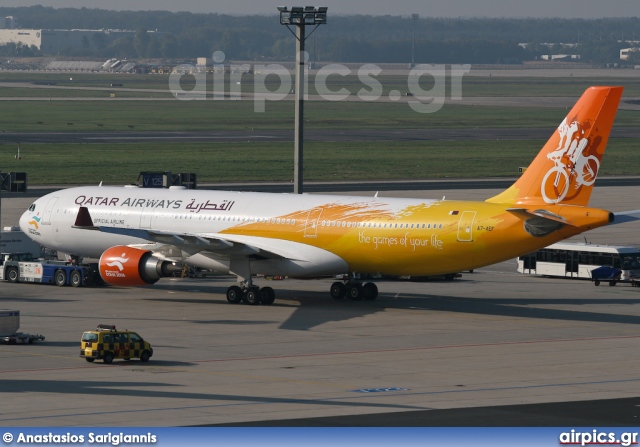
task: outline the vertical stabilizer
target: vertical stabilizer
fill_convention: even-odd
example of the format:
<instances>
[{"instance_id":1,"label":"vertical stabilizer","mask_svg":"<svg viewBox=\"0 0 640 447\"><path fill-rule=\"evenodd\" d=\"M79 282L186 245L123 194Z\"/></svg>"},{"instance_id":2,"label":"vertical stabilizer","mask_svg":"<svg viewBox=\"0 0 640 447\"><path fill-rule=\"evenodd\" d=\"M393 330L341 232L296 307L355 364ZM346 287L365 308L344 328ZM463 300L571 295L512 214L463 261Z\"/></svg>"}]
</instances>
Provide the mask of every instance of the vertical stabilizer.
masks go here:
<instances>
[{"instance_id":1,"label":"vertical stabilizer","mask_svg":"<svg viewBox=\"0 0 640 447\"><path fill-rule=\"evenodd\" d=\"M606 87L602 86L587 89L521 177L507 190L487 200L487 202L516 204L564 204L584 206L588 205L589 198L599 170L622 93L624 87Z\"/></svg>"}]
</instances>

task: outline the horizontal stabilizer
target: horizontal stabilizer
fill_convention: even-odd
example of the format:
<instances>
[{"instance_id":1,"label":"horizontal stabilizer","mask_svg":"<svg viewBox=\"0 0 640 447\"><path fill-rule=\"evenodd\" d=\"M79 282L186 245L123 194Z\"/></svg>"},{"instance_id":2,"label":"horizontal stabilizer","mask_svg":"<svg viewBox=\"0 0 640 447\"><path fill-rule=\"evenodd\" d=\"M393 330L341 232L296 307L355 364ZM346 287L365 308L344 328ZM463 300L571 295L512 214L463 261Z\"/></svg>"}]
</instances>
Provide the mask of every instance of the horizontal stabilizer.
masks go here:
<instances>
[{"instance_id":1,"label":"horizontal stabilizer","mask_svg":"<svg viewBox=\"0 0 640 447\"><path fill-rule=\"evenodd\" d=\"M636 221L640 220L640 210L633 210L631 211L626 211L614 213L614 219L613 224L617 224Z\"/></svg>"},{"instance_id":2,"label":"horizontal stabilizer","mask_svg":"<svg viewBox=\"0 0 640 447\"><path fill-rule=\"evenodd\" d=\"M509 208L508 211L524 221L525 230L530 234L536 237L542 237L560 229L566 225L575 226L562 217L544 209L530 210L522 208Z\"/></svg>"},{"instance_id":3,"label":"horizontal stabilizer","mask_svg":"<svg viewBox=\"0 0 640 447\"><path fill-rule=\"evenodd\" d=\"M555 214L543 209L535 210L531 210L520 208L510 208L506 211L508 211L516 215L521 218L525 218L526 219L536 217L549 220L558 223L562 224L576 226L561 216Z\"/></svg>"}]
</instances>

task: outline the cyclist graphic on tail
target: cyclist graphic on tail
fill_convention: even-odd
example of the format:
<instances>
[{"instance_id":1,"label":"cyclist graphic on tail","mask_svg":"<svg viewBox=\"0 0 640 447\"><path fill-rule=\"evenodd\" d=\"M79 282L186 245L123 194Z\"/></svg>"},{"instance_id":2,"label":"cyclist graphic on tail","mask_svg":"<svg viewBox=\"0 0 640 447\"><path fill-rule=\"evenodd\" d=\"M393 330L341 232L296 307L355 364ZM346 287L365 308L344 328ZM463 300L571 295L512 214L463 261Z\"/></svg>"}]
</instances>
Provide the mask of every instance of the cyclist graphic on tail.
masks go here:
<instances>
[{"instance_id":1,"label":"cyclist graphic on tail","mask_svg":"<svg viewBox=\"0 0 640 447\"><path fill-rule=\"evenodd\" d=\"M542 181L541 190L542 197L546 203L559 203L566 197L572 182L576 191L583 186L590 186L594 184L600 164L598 158L593 155L585 155L583 152L590 142L584 135L591 125L588 121L583 124L577 121L568 122L568 116L563 121L558 128L560 139L557 148L546 155L549 160L553 161L554 165L545 175Z\"/></svg>"}]
</instances>

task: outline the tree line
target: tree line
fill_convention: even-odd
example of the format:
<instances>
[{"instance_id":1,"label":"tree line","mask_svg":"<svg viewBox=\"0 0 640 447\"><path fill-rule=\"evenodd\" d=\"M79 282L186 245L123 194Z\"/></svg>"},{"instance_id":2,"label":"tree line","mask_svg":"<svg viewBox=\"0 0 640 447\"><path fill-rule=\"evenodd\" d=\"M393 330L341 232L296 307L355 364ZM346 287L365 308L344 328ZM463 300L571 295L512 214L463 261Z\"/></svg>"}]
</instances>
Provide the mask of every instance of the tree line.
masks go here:
<instances>
[{"instance_id":1,"label":"tree line","mask_svg":"<svg viewBox=\"0 0 640 447\"><path fill-rule=\"evenodd\" d=\"M415 52L413 56L417 63L518 63L539 58L544 54L559 53L580 54L583 62L604 63L619 62L619 49L632 46L630 42L640 38L640 19L635 17L596 19L583 19L433 18L427 17L415 19L398 16L343 16L329 12L328 23L318 28L307 41L307 50L315 60L342 62L410 63L415 31ZM42 29L118 29L137 30L130 35L107 43L100 32L84 41L81 48L63 50L59 55L110 58L191 58L209 56L215 51L223 51L229 60L291 60L294 56L294 37L279 23L277 11L271 16L237 16L160 11L116 11L82 8L56 8L34 6L30 7L0 7L0 17L15 16L21 28ZM39 55L33 48L3 46L0 51L4 55ZM547 43L578 45L549 47ZM529 43L525 49L519 43Z\"/></svg>"}]
</instances>

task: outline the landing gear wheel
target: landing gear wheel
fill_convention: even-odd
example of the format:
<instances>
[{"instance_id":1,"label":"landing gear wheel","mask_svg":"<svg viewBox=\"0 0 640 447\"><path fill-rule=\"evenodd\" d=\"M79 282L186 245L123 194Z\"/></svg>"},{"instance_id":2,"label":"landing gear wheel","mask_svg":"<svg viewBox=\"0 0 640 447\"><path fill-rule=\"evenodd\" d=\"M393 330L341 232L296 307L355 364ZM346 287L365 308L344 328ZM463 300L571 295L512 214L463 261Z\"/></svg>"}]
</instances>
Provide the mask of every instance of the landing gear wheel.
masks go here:
<instances>
[{"instance_id":1,"label":"landing gear wheel","mask_svg":"<svg viewBox=\"0 0 640 447\"><path fill-rule=\"evenodd\" d=\"M9 267L7 271L7 278L9 282L16 283L18 282L19 276L18 269L15 267Z\"/></svg>"},{"instance_id":2,"label":"landing gear wheel","mask_svg":"<svg viewBox=\"0 0 640 447\"><path fill-rule=\"evenodd\" d=\"M272 305L275 300L275 294L274 290L270 287L265 287L260 289L261 303L264 305Z\"/></svg>"},{"instance_id":3,"label":"landing gear wheel","mask_svg":"<svg viewBox=\"0 0 640 447\"><path fill-rule=\"evenodd\" d=\"M334 282L331 286L330 291L331 297L337 300L343 300L346 294L346 289L345 285L341 282Z\"/></svg>"},{"instance_id":4,"label":"landing gear wheel","mask_svg":"<svg viewBox=\"0 0 640 447\"><path fill-rule=\"evenodd\" d=\"M243 294L242 289L238 286L230 286L227 290L227 301L232 304L237 304L241 302L242 300Z\"/></svg>"},{"instance_id":5,"label":"landing gear wheel","mask_svg":"<svg viewBox=\"0 0 640 447\"><path fill-rule=\"evenodd\" d=\"M260 304L261 300L261 298L260 291L258 287L250 287L247 291L245 296L245 300L247 304L252 305L256 305Z\"/></svg>"},{"instance_id":6,"label":"landing gear wheel","mask_svg":"<svg viewBox=\"0 0 640 447\"><path fill-rule=\"evenodd\" d=\"M54 277L54 281L57 286L64 286L66 283L66 275L64 271L62 270L57 270Z\"/></svg>"},{"instance_id":7,"label":"landing gear wheel","mask_svg":"<svg viewBox=\"0 0 640 447\"><path fill-rule=\"evenodd\" d=\"M82 283L82 276L80 272L81 271L76 270L71 273L70 278L70 283L73 287L77 287L81 285Z\"/></svg>"},{"instance_id":8,"label":"landing gear wheel","mask_svg":"<svg viewBox=\"0 0 640 447\"><path fill-rule=\"evenodd\" d=\"M350 299L356 301L362 300L363 298L363 288L361 284L357 283L350 285L347 289L347 293Z\"/></svg>"},{"instance_id":9,"label":"landing gear wheel","mask_svg":"<svg viewBox=\"0 0 640 447\"><path fill-rule=\"evenodd\" d=\"M378 290L377 286L373 283L370 282L363 285L363 295L365 300L371 300L371 301L376 299L378 295Z\"/></svg>"}]
</instances>

